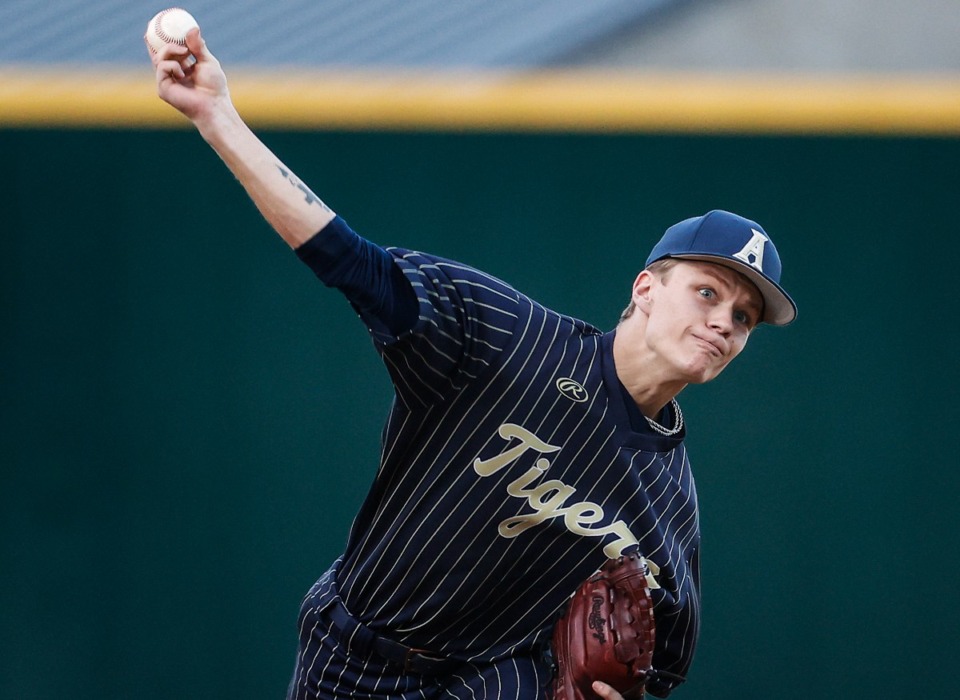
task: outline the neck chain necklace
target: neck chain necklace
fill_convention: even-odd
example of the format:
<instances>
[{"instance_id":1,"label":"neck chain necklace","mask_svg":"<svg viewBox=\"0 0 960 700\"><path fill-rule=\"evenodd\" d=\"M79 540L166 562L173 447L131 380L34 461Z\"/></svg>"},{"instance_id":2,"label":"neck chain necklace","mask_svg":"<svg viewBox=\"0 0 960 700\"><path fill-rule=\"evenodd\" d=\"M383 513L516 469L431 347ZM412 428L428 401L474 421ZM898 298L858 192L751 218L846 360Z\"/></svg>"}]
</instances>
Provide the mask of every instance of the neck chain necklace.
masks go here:
<instances>
[{"instance_id":1,"label":"neck chain necklace","mask_svg":"<svg viewBox=\"0 0 960 700\"><path fill-rule=\"evenodd\" d=\"M683 427L683 417L679 405L675 399L671 399L670 405L672 409L675 419L675 423L674 427L669 429L661 425L651 418L645 416L650 427L656 432L664 436L673 436L680 432Z\"/></svg>"}]
</instances>

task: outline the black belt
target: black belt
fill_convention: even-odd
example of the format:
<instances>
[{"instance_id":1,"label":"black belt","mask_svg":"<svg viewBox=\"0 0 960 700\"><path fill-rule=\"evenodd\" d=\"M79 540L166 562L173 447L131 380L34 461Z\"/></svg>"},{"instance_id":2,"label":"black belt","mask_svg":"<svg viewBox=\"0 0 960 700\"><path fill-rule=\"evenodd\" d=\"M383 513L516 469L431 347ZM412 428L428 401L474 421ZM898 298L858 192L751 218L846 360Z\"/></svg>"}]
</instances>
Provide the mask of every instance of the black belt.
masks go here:
<instances>
[{"instance_id":1,"label":"black belt","mask_svg":"<svg viewBox=\"0 0 960 700\"><path fill-rule=\"evenodd\" d=\"M438 675L451 670L463 662L439 656L427 650L409 647L379 635L352 616L340 599L336 598L329 610L331 620L344 635L344 641L355 651L366 654L374 653L402 668L404 673L415 673L425 675Z\"/></svg>"}]
</instances>

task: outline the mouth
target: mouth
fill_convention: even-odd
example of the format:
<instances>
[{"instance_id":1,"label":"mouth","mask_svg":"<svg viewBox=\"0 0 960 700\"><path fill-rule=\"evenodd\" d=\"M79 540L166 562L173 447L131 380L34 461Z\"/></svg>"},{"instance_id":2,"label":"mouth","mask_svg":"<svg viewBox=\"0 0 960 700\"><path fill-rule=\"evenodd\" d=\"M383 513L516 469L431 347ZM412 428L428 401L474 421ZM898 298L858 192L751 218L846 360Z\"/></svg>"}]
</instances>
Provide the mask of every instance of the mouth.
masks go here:
<instances>
[{"instance_id":1,"label":"mouth","mask_svg":"<svg viewBox=\"0 0 960 700\"><path fill-rule=\"evenodd\" d=\"M699 345L705 349L711 354L719 358L726 356L724 350L716 343L699 336L695 335L693 336Z\"/></svg>"}]
</instances>

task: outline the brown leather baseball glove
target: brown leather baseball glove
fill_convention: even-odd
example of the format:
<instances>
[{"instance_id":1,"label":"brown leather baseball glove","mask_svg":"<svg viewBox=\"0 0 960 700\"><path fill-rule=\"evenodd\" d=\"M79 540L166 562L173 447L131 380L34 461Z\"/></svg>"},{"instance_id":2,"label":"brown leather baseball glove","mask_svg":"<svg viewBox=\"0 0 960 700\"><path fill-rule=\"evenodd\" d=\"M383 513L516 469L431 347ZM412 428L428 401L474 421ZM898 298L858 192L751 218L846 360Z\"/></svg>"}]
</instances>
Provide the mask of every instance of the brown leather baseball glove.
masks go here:
<instances>
[{"instance_id":1,"label":"brown leather baseball glove","mask_svg":"<svg viewBox=\"0 0 960 700\"><path fill-rule=\"evenodd\" d=\"M599 697L590 689L593 681L603 681L621 693L626 700L640 700L644 695L644 683L651 672L655 638L655 630L652 601L646 578L649 570L642 556L632 553L609 560L574 593L563 616L558 621L554 629L552 651L556 672L552 692L552 700L595 700Z\"/></svg>"}]
</instances>

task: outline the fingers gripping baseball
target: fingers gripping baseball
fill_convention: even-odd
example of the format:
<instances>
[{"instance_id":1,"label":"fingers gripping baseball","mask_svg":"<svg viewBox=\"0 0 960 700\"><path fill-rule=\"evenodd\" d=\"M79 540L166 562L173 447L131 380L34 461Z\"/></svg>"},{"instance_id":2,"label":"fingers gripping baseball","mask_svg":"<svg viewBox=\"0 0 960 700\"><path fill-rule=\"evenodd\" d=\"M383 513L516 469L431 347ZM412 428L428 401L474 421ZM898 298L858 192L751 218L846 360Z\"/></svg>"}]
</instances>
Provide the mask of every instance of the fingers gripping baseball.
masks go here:
<instances>
[{"instance_id":1,"label":"fingers gripping baseball","mask_svg":"<svg viewBox=\"0 0 960 700\"><path fill-rule=\"evenodd\" d=\"M155 52L148 46L148 52L155 67L157 90L159 97L194 121L201 118L212 110L218 102L229 99L226 78L219 62L209 50L197 27L188 32L182 45L178 43L167 43Z\"/></svg>"}]
</instances>

